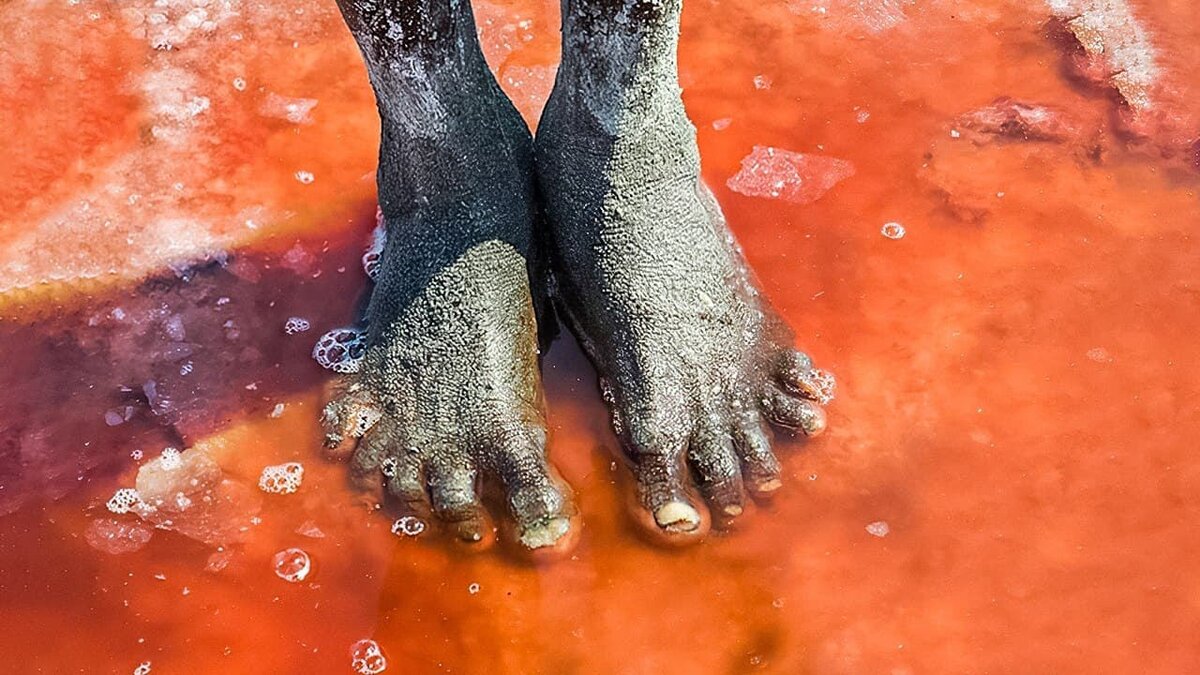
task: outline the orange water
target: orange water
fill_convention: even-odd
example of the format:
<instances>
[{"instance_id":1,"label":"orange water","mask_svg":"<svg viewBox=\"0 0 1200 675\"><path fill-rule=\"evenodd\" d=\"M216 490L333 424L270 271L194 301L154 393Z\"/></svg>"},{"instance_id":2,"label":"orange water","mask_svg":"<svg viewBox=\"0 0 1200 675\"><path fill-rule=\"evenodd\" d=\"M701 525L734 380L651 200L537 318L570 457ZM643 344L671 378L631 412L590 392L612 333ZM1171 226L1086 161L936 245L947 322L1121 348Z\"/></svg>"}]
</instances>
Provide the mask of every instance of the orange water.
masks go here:
<instances>
[{"instance_id":1,"label":"orange water","mask_svg":"<svg viewBox=\"0 0 1200 675\"><path fill-rule=\"evenodd\" d=\"M558 342L545 362L554 461L577 492L585 527L571 558L535 567L504 547L466 553L431 532L406 540L344 484L342 468L320 460L315 419L325 375L306 356L316 334L347 321L364 281L356 262L372 220L376 117L358 56L331 3L297 0L240 11L160 52L115 4L14 1L0 6L0 118L6 145L0 166L0 314L0 653L5 673L129 672L149 660L155 673L350 673L349 645L368 636L382 645L390 672L606 673L1027 673L1200 671L1200 466L1193 458L1200 427L1200 300L1197 173L1154 141L1114 132L1121 101L1070 76L1040 3L688 0L680 55L685 101L698 129L705 171L764 286L811 353L841 381L827 435L807 444L780 441L787 484L773 504L751 511L736 529L684 550L662 550L640 539L624 510L626 484L590 370L569 339ZM215 547L160 529L142 550L115 556L89 546L84 533L105 511L113 490L133 484L136 448L149 459L168 445L210 448L228 479L253 487L263 465L301 460L307 473L298 494L267 495L244 543L224 547L228 567L205 571ZM557 59L555 2L475 3L490 60L531 119ZM725 187L755 144L848 160L857 171L811 205L747 197ZM1190 83L1200 63L1200 11L1178 1L1132 4L1155 44L1172 104L1200 102ZM958 118L1003 96L1060 110L1079 131L1067 142L973 139ZM312 555L307 581L290 585L272 573L272 554L297 545ZM158 325L181 316L195 371L183 377ZM300 122L262 113L270 94L319 101ZM169 68L189 83L184 94L151 94L138 79ZM151 95L183 104L204 95L209 106L187 121L153 108ZM193 223L165 242L154 219L168 212ZM144 395L147 380L171 401L154 415ZM315 330L285 337L284 319L304 315ZM181 271L216 248L227 252L220 263ZM906 226L902 240L880 236L889 220ZM129 408L130 420L108 427L105 412ZM150 195L146 208L126 203L131 191ZM884 538L865 531L875 521L889 524ZM295 533L311 520L325 538Z\"/></svg>"}]
</instances>

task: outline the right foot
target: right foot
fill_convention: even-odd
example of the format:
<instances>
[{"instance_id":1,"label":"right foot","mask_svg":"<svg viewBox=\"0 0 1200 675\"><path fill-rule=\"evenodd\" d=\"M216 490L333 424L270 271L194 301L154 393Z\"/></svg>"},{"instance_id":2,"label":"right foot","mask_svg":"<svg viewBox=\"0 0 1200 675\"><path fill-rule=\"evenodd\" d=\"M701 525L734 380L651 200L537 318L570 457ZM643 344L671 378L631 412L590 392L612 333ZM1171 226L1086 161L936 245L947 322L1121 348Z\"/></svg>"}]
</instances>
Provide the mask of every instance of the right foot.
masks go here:
<instances>
[{"instance_id":1,"label":"right foot","mask_svg":"<svg viewBox=\"0 0 1200 675\"><path fill-rule=\"evenodd\" d=\"M377 187L388 236L367 314L367 348L357 372L345 377L323 416L327 445L342 456L350 455L353 474L378 482L382 476L388 490L417 514L430 510L466 542L487 538L490 523L478 498L479 478L489 474L499 479L521 543L530 550L566 545L574 511L566 487L548 463L537 354L537 328L529 281L533 215L531 140L524 122L494 81L480 53L468 5L447 0L388 1L380 7L344 0L339 4L364 54L384 125Z\"/></svg>"}]
</instances>

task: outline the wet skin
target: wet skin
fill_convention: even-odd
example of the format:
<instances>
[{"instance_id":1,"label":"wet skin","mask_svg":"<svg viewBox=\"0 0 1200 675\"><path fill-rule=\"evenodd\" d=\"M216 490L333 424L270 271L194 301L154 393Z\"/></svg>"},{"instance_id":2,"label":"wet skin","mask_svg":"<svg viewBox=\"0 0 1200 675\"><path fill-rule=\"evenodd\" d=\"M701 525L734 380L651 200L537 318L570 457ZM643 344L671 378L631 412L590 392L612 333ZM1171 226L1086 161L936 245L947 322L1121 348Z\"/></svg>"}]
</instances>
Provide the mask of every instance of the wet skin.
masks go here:
<instances>
[{"instance_id":1,"label":"wet skin","mask_svg":"<svg viewBox=\"0 0 1200 675\"><path fill-rule=\"evenodd\" d=\"M743 513L745 492L764 496L780 487L779 464L771 450L766 421L811 435L822 432L833 380L793 347L793 335L763 300L714 199L700 179L695 132L683 109L675 69L681 0L569 0L564 3L563 60L536 139L536 172L529 133L485 66L466 1L384 2L340 0L341 9L365 56L383 122L378 183L389 238L367 314L369 346L360 371L342 383L324 413L328 445L350 457L354 474L375 481L382 472L389 491L417 512L428 507L466 541L483 539L489 523L477 495L481 475L499 478L521 543L531 549L562 547L576 528L569 493L546 461L533 288L555 288L554 301L594 363L617 435L636 479L637 520L669 540L690 541L705 533L711 517L723 524ZM547 219L553 272L534 270L534 173Z\"/></svg>"}]
</instances>

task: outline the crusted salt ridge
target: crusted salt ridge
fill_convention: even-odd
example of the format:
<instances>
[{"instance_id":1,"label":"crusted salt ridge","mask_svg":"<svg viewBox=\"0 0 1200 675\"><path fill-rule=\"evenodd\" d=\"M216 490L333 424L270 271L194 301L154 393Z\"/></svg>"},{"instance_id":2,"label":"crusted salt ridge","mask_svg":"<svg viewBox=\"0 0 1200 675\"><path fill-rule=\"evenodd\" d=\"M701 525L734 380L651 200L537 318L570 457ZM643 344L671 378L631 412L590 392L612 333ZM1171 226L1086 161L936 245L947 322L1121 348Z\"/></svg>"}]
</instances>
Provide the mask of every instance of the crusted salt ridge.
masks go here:
<instances>
[{"instance_id":1,"label":"crusted salt ridge","mask_svg":"<svg viewBox=\"0 0 1200 675\"><path fill-rule=\"evenodd\" d=\"M1153 94L1160 76L1155 49L1148 33L1125 0L1047 0L1048 5L1056 18L1060 20L1074 37L1092 64L1081 64L1085 77L1105 79L1128 105L1137 110L1150 109L1155 103Z\"/></svg>"}]
</instances>

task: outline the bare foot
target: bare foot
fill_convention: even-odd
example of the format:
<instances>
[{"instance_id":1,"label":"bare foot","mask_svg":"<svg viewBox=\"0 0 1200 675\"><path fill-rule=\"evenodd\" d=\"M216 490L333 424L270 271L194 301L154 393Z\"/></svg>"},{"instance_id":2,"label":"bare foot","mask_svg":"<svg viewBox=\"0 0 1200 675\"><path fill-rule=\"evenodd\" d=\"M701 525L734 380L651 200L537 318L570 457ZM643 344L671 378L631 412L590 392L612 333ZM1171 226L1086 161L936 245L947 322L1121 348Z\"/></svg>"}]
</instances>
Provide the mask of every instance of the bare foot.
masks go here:
<instances>
[{"instance_id":1,"label":"bare foot","mask_svg":"<svg viewBox=\"0 0 1200 675\"><path fill-rule=\"evenodd\" d=\"M479 480L489 474L500 480L521 544L531 549L551 548L566 540L574 513L568 491L548 463L537 355L537 328L529 281L533 215L532 143L526 126L485 67L467 3L422 1L374 4L345 1L340 6L363 52L384 124L377 186L388 234L366 318L368 325L364 354L356 372L346 376L322 415L328 444L337 454L350 456L353 474L377 483L383 480L389 492L417 513L430 510L465 541L479 541L489 536L489 520L479 500Z\"/></svg>"},{"instance_id":2,"label":"bare foot","mask_svg":"<svg viewBox=\"0 0 1200 675\"><path fill-rule=\"evenodd\" d=\"M716 520L727 521L744 512L744 490L764 495L780 487L780 469L763 420L813 436L826 428L822 406L833 397L833 380L794 347L793 335L764 301L712 194L702 183L694 129L685 115L676 78L675 56L680 0L568 0L564 28L564 57L536 139L538 175L555 243L555 271L564 312L600 374L601 386L612 413L614 428L631 461L644 520L673 538L690 539L704 532L708 519L688 488L697 486Z\"/></svg>"}]
</instances>

